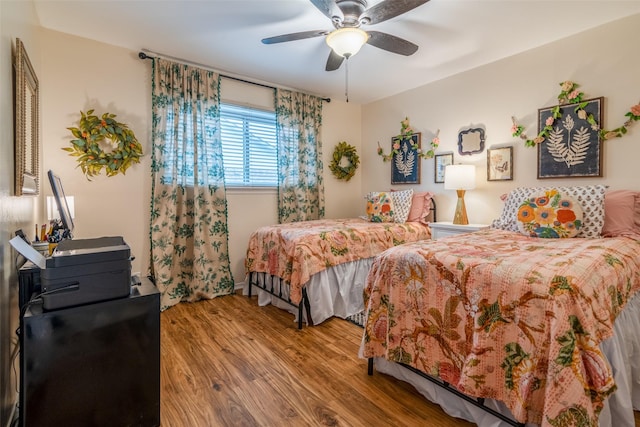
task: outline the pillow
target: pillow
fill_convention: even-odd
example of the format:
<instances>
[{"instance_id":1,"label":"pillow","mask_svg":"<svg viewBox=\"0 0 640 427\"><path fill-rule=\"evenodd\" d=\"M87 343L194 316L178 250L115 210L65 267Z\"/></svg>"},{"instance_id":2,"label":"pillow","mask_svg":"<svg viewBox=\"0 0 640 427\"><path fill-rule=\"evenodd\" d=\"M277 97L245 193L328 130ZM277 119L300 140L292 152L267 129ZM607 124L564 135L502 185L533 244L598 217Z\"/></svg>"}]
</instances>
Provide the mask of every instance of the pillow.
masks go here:
<instances>
[{"instance_id":1,"label":"pillow","mask_svg":"<svg viewBox=\"0 0 640 427\"><path fill-rule=\"evenodd\" d=\"M605 195L604 203L605 207L605 217L604 224L601 235L605 237L627 236L640 234L636 224L636 220L640 213L640 210L636 209L636 205L640 206L640 203L637 203L640 198L640 193L629 190L616 190L612 191L608 191Z\"/></svg>"},{"instance_id":2,"label":"pillow","mask_svg":"<svg viewBox=\"0 0 640 427\"><path fill-rule=\"evenodd\" d=\"M425 224L429 222L427 219L431 213L431 201L434 193L426 192L414 192L412 199L411 208L407 218L407 222L421 222Z\"/></svg>"},{"instance_id":3,"label":"pillow","mask_svg":"<svg viewBox=\"0 0 640 427\"><path fill-rule=\"evenodd\" d=\"M374 222L394 222L394 205L393 200L391 197L391 193L381 192L369 192L366 197L367 202L366 211L369 221Z\"/></svg>"},{"instance_id":4,"label":"pillow","mask_svg":"<svg viewBox=\"0 0 640 427\"><path fill-rule=\"evenodd\" d=\"M582 228L576 237L589 238L599 238L604 224L604 195L607 187L604 185L589 185L585 186L557 187L520 187L513 190L509 193L506 200L500 217L496 219L492 222L491 227L510 231L519 232L517 221L517 212L521 203L526 199L536 194L541 193L554 188L565 195L571 197L579 203L583 211L583 219Z\"/></svg>"},{"instance_id":5,"label":"pillow","mask_svg":"<svg viewBox=\"0 0 640 427\"><path fill-rule=\"evenodd\" d=\"M397 191L392 191L390 194L393 200L394 210L394 218L395 222L399 223L403 223L407 221L408 216L412 206L412 202L414 191L411 189L407 190Z\"/></svg>"},{"instance_id":6,"label":"pillow","mask_svg":"<svg viewBox=\"0 0 640 427\"><path fill-rule=\"evenodd\" d=\"M571 197L565 195L555 189L552 189L525 199L518 208L518 228L521 233L532 237L551 238L568 238L577 236L582 227L583 219L583 214L582 209L579 203Z\"/></svg>"}]
</instances>

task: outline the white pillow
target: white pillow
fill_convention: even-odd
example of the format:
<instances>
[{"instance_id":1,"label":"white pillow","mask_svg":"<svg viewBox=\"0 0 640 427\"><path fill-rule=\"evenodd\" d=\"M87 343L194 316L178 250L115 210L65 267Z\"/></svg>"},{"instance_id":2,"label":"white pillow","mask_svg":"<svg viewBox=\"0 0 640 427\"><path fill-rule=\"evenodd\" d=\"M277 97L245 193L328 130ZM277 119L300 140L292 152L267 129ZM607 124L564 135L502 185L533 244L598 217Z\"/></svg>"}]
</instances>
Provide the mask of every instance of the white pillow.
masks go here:
<instances>
[{"instance_id":1,"label":"white pillow","mask_svg":"<svg viewBox=\"0 0 640 427\"><path fill-rule=\"evenodd\" d=\"M408 189L410 190L394 191L387 193L392 197L395 211L394 220L397 223L403 223L407 220L411 207L413 195L413 189Z\"/></svg>"},{"instance_id":2,"label":"white pillow","mask_svg":"<svg viewBox=\"0 0 640 427\"><path fill-rule=\"evenodd\" d=\"M575 199L580 203L583 213L583 226L580 232L576 237L589 238L597 238L601 237L601 231L604 224L604 195L608 186L602 185L588 185L586 186L554 187L520 187L511 191L507 197L500 217L496 219L492 222L491 227L510 231L519 232L517 216L518 208L524 200L538 193L555 188L561 192Z\"/></svg>"}]
</instances>

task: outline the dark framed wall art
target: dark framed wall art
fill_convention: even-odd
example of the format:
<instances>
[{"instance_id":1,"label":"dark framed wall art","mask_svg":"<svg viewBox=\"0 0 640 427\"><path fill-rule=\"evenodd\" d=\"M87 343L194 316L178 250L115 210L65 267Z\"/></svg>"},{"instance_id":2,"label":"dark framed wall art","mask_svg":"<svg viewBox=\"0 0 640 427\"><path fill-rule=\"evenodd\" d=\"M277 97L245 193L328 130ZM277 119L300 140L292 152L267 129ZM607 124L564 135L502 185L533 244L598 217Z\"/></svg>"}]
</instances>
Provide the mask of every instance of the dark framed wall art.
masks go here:
<instances>
[{"instance_id":1,"label":"dark framed wall art","mask_svg":"<svg viewBox=\"0 0 640 427\"><path fill-rule=\"evenodd\" d=\"M397 137L392 138L392 150L396 150L391 163L391 184L420 184L420 158L417 151L421 148L421 133L415 133L407 137L403 138Z\"/></svg>"},{"instance_id":2,"label":"dark framed wall art","mask_svg":"<svg viewBox=\"0 0 640 427\"><path fill-rule=\"evenodd\" d=\"M487 181L494 181L513 180L513 146L503 147L487 150Z\"/></svg>"},{"instance_id":3,"label":"dark framed wall art","mask_svg":"<svg viewBox=\"0 0 640 427\"><path fill-rule=\"evenodd\" d=\"M453 153L447 153L443 154L436 154L434 157L434 183L444 183L445 171L446 166L453 164Z\"/></svg>"},{"instance_id":4,"label":"dark framed wall art","mask_svg":"<svg viewBox=\"0 0 640 427\"><path fill-rule=\"evenodd\" d=\"M561 105L559 110L560 116L554 119L553 114L554 107L538 109L538 133L550 124L552 128L543 142L537 144L538 156L538 179L551 178L602 177L602 145L599 135L599 129L603 128L602 117L604 99L601 97L583 101L581 103ZM599 126L593 125L586 119L591 116Z\"/></svg>"}]
</instances>

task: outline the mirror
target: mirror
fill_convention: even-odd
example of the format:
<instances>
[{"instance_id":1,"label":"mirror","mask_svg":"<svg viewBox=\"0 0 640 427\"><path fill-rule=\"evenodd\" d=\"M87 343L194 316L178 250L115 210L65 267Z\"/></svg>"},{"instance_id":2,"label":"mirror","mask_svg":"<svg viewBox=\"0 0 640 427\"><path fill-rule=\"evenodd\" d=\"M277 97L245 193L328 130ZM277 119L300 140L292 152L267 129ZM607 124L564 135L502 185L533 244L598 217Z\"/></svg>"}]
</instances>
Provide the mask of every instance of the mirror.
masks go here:
<instances>
[{"instance_id":1,"label":"mirror","mask_svg":"<svg viewBox=\"0 0 640 427\"><path fill-rule=\"evenodd\" d=\"M39 89L38 80L26 52L24 45L20 39L16 39L16 46L14 62L15 78L15 84L14 88L15 102L14 108L15 114L15 195L31 194L35 195L39 193Z\"/></svg>"},{"instance_id":2,"label":"mirror","mask_svg":"<svg viewBox=\"0 0 640 427\"><path fill-rule=\"evenodd\" d=\"M458 146L459 154L464 155L469 155L477 153L481 153L484 149L485 142L485 138L484 129L480 128L472 128L467 130L459 132L458 142Z\"/></svg>"}]
</instances>

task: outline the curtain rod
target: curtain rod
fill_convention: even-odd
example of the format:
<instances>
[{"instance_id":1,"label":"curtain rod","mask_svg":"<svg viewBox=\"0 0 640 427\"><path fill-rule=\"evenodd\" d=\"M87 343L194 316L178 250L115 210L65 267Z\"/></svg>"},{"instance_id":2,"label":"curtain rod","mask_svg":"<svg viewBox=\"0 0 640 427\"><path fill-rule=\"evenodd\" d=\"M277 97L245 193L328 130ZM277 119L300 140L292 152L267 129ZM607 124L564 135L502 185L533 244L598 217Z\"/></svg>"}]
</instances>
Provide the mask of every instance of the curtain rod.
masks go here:
<instances>
[{"instance_id":1,"label":"curtain rod","mask_svg":"<svg viewBox=\"0 0 640 427\"><path fill-rule=\"evenodd\" d=\"M222 74L219 76L226 78L237 81L275 90L276 87L265 84L260 83L251 81L236 77ZM146 59L154 59L155 57L148 54L145 52L141 51L138 53L138 57L143 60ZM180 62L185 63L189 63L193 65L209 68L200 64L191 63L191 62L183 60L176 58L171 58ZM322 100L326 102L331 102L331 98L321 97ZM157 55L160 56L165 56L163 55Z\"/></svg>"}]
</instances>

